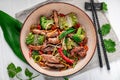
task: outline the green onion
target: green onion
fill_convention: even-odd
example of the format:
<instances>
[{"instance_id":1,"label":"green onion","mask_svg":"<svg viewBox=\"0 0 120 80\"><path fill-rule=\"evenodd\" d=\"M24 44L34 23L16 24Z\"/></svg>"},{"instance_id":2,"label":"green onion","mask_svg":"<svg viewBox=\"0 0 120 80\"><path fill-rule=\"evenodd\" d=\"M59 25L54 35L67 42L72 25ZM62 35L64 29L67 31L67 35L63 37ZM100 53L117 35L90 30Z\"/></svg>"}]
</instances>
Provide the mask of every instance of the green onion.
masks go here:
<instances>
[{"instance_id":1,"label":"green onion","mask_svg":"<svg viewBox=\"0 0 120 80\"><path fill-rule=\"evenodd\" d=\"M74 28L70 28L60 34L59 39L61 39L68 35L69 34L75 31L75 29Z\"/></svg>"},{"instance_id":2,"label":"green onion","mask_svg":"<svg viewBox=\"0 0 120 80\"><path fill-rule=\"evenodd\" d=\"M42 58L40 55L35 55L33 59L35 62L40 62Z\"/></svg>"}]
</instances>

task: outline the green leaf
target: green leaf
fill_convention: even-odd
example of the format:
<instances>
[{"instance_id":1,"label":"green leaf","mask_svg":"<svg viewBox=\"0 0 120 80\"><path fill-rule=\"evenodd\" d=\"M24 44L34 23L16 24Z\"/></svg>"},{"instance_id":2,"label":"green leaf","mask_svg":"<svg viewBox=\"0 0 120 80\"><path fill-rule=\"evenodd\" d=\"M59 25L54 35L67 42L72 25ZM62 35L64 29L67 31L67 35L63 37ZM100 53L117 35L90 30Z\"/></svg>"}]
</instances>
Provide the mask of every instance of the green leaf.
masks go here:
<instances>
[{"instance_id":1,"label":"green leaf","mask_svg":"<svg viewBox=\"0 0 120 80\"><path fill-rule=\"evenodd\" d=\"M108 11L107 5L104 1L102 4L102 9L104 12Z\"/></svg>"},{"instance_id":2,"label":"green leaf","mask_svg":"<svg viewBox=\"0 0 120 80\"><path fill-rule=\"evenodd\" d=\"M112 40L110 39L106 40L108 39L104 39L104 43L106 51L110 53L112 53L116 51L116 47L115 49L116 43Z\"/></svg>"},{"instance_id":3,"label":"green leaf","mask_svg":"<svg viewBox=\"0 0 120 80\"><path fill-rule=\"evenodd\" d=\"M6 41L16 56L23 61L28 64L23 55L22 56L22 52L20 46L20 32L22 27L22 23L20 22L16 19L12 17L6 13L0 10L0 28L2 29L4 37Z\"/></svg>"},{"instance_id":4,"label":"green leaf","mask_svg":"<svg viewBox=\"0 0 120 80\"><path fill-rule=\"evenodd\" d=\"M7 68L9 77L12 78L14 78L16 74L15 67L16 66L12 63L10 64L9 64Z\"/></svg>"},{"instance_id":5,"label":"green leaf","mask_svg":"<svg viewBox=\"0 0 120 80\"><path fill-rule=\"evenodd\" d=\"M101 31L103 36L107 35L110 31L111 27L110 24L105 24L101 27Z\"/></svg>"},{"instance_id":6,"label":"green leaf","mask_svg":"<svg viewBox=\"0 0 120 80\"><path fill-rule=\"evenodd\" d=\"M25 75L30 78L31 76L32 78L33 73L31 72L26 68L25 71Z\"/></svg>"},{"instance_id":7,"label":"green leaf","mask_svg":"<svg viewBox=\"0 0 120 80\"><path fill-rule=\"evenodd\" d=\"M64 77L64 80L69 80L68 77Z\"/></svg>"},{"instance_id":8,"label":"green leaf","mask_svg":"<svg viewBox=\"0 0 120 80\"><path fill-rule=\"evenodd\" d=\"M16 69L17 74L18 73L22 71L22 68L18 66Z\"/></svg>"},{"instance_id":9,"label":"green leaf","mask_svg":"<svg viewBox=\"0 0 120 80\"><path fill-rule=\"evenodd\" d=\"M16 69L16 66L12 63L10 63L7 68L8 74L10 78L14 78L17 74L18 73L22 71L21 67L18 66Z\"/></svg>"}]
</instances>

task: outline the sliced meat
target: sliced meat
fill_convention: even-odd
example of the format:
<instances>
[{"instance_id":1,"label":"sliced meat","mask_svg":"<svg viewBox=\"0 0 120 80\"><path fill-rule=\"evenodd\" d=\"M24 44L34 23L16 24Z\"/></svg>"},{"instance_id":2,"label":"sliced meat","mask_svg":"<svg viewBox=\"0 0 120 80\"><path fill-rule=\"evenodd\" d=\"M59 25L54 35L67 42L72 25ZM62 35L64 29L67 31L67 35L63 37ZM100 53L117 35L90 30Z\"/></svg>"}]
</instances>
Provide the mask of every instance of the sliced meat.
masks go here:
<instances>
[{"instance_id":1,"label":"sliced meat","mask_svg":"<svg viewBox=\"0 0 120 80\"><path fill-rule=\"evenodd\" d=\"M62 64L55 64L49 63L45 63L48 67L53 68L57 68L58 69L66 67Z\"/></svg>"},{"instance_id":2,"label":"sliced meat","mask_svg":"<svg viewBox=\"0 0 120 80\"><path fill-rule=\"evenodd\" d=\"M56 28L56 30L49 32L47 32L46 36L49 38L58 36L59 34L57 30Z\"/></svg>"},{"instance_id":3,"label":"sliced meat","mask_svg":"<svg viewBox=\"0 0 120 80\"><path fill-rule=\"evenodd\" d=\"M68 34L67 36L71 38L72 38L73 34Z\"/></svg>"},{"instance_id":4,"label":"sliced meat","mask_svg":"<svg viewBox=\"0 0 120 80\"><path fill-rule=\"evenodd\" d=\"M48 42L46 42L52 44L56 44L60 43L60 40L57 38L59 37L55 38L48 38Z\"/></svg>"},{"instance_id":5,"label":"sliced meat","mask_svg":"<svg viewBox=\"0 0 120 80\"><path fill-rule=\"evenodd\" d=\"M82 56L82 58L86 56L86 51L83 46L78 46L80 47L75 47L75 48L71 50L71 56L72 56L76 53L80 55L81 58Z\"/></svg>"},{"instance_id":6,"label":"sliced meat","mask_svg":"<svg viewBox=\"0 0 120 80\"><path fill-rule=\"evenodd\" d=\"M42 50L44 52L53 51L54 47L50 46L47 47Z\"/></svg>"},{"instance_id":7,"label":"sliced meat","mask_svg":"<svg viewBox=\"0 0 120 80\"><path fill-rule=\"evenodd\" d=\"M88 40L88 38L86 36L84 39L80 44L85 45L87 44Z\"/></svg>"},{"instance_id":8,"label":"sliced meat","mask_svg":"<svg viewBox=\"0 0 120 80\"><path fill-rule=\"evenodd\" d=\"M28 49L29 48L33 50L41 50L45 48L46 47L46 43L44 43L44 44L40 46L32 45L28 45Z\"/></svg>"},{"instance_id":9,"label":"sliced meat","mask_svg":"<svg viewBox=\"0 0 120 80\"><path fill-rule=\"evenodd\" d=\"M42 56L42 61L45 62L54 63L58 64L60 62L59 59L52 55L44 54L40 55Z\"/></svg>"},{"instance_id":10,"label":"sliced meat","mask_svg":"<svg viewBox=\"0 0 120 80\"><path fill-rule=\"evenodd\" d=\"M60 27L58 25L58 14L56 10L53 11L54 20L56 27Z\"/></svg>"},{"instance_id":11,"label":"sliced meat","mask_svg":"<svg viewBox=\"0 0 120 80\"><path fill-rule=\"evenodd\" d=\"M84 49L84 51L77 53L81 56L80 57L84 58L86 55L86 51Z\"/></svg>"},{"instance_id":12,"label":"sliced meat","mask_svg":"<svg viewBox=\"0 0 120 80\"><path fill-rule=\"evenodd\" d=\"M28 49L29 48L33 50L39 50L43 47L41 46L40 46L28 45Z\"/></svg>"},{"instance_id":13,"label":"sliced meat","mask_svg":"<svg viewBox=\"0 0 120 80\"><path fill-rule=\"evenodd\" d=\"M45 30L33 29L32 32L36 34L41 34L45 35L47 32Z\"/></svg>"}]
</instances>

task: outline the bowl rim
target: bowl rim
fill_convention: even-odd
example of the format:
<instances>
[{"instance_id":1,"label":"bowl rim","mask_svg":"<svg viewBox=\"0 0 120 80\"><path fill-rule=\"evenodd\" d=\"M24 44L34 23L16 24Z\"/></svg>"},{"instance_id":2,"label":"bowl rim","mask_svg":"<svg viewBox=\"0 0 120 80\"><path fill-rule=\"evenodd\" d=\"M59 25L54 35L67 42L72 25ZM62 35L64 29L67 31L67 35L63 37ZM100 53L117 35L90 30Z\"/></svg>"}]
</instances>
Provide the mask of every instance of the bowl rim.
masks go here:
<instances>
[{"instance_id":1,"label":"bowl rim","mask_svg":"<svg viewBox=\"0 0 120 80\"><path fill-rule=\"evenodd\" d=\"M87 63L79 70L73 73L63 76L55 76L49 75L39 71L36 69L31 65L30 64L26 59L24 54L23 53L21 43L21 34L23 33L21 33L23 29L23 27L28 19L30 17L28 16L32 16L30 15L41 7L46 6L44 5L55 4L60 4L58 3L62 4L66 4L72 6L76 8L86 15L86 16L90 21L93 26L95 25L93 23L90 17L84 12L86 11L84 11L80 8L72 4L64 2L49 2L44 4L40 6L39 6L31 12L30 13L26 18L23 23L22 26L20 33L20 48L22 52L22 54L24 57L29 66L33 69L41 74L52 77L62 77L74 75L76 74L83 69L84 69L85 66L90 62L93 57L94 53L95 55L96 46L97 42L96 31L95 27L93 27L93 29L95 32L95 37L94 35L95 39L95 45L92 56L91 57Z\"/></svg>"}]
</instances>

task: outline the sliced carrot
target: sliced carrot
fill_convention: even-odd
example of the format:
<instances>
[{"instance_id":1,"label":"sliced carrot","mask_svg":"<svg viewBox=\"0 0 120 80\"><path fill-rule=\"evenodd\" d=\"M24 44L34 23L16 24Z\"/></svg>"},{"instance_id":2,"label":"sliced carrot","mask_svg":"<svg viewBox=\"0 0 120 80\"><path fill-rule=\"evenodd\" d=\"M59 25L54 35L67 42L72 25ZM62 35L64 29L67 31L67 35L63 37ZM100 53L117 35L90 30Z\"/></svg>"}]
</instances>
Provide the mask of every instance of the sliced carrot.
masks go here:
<instances>
[{"instance_id":1,"label":"sliced carrot","mask_svg":"<svg viewBox=\"0 0 120 80\"><path fill-rule=\"evenodd\" d=\"M88 46L86 45L85 44L84 48L87 52L88 50Z\"/></svg>"}]
</instances>

